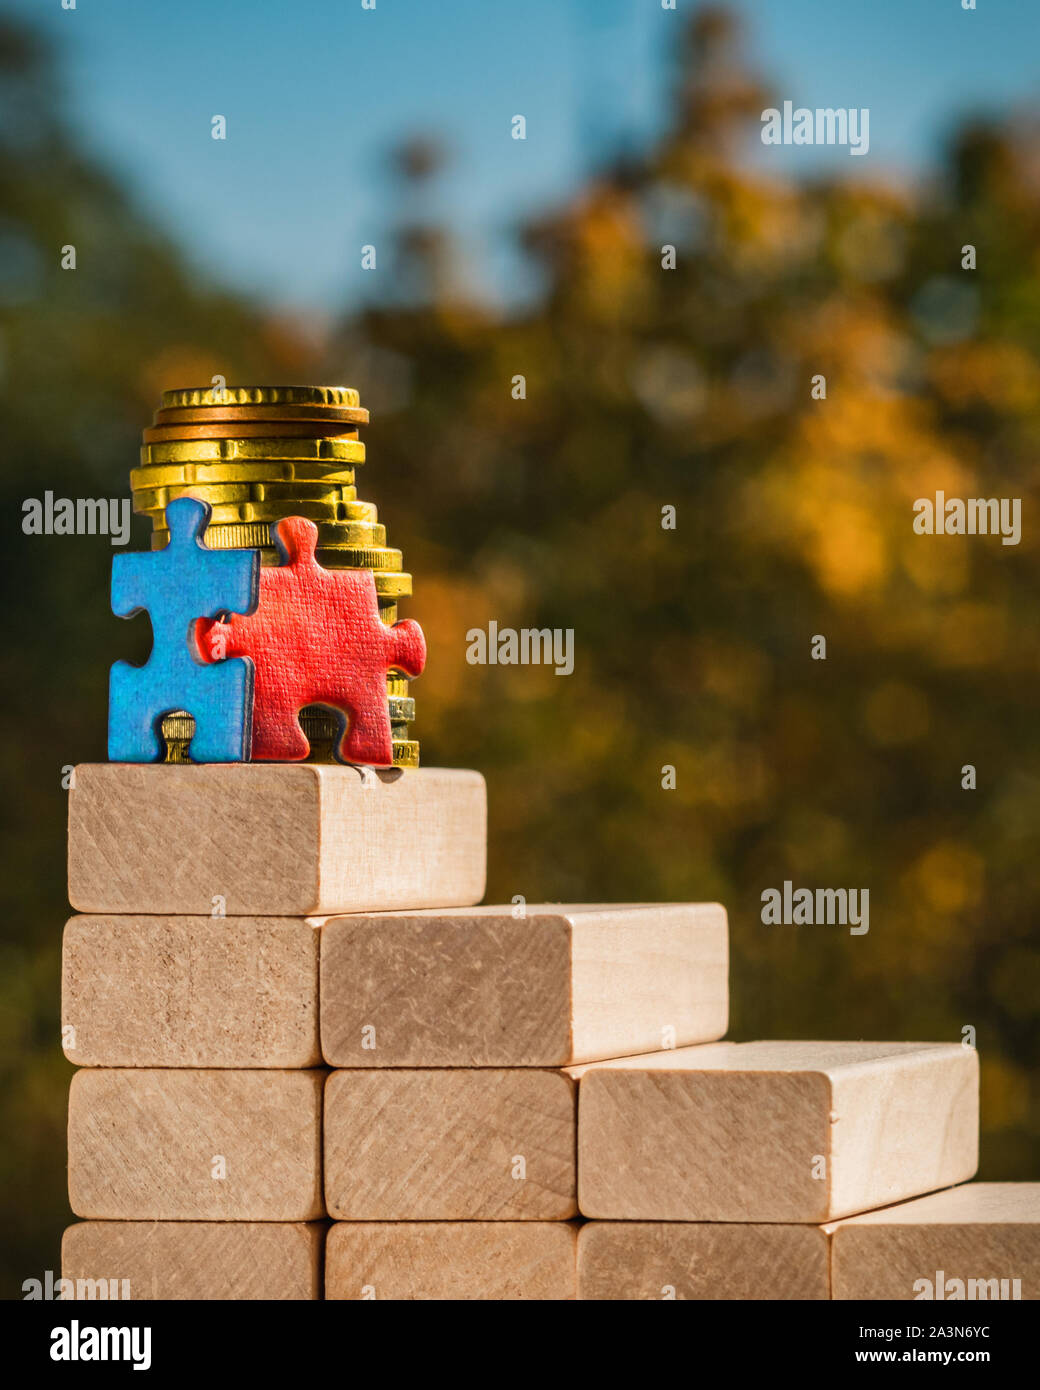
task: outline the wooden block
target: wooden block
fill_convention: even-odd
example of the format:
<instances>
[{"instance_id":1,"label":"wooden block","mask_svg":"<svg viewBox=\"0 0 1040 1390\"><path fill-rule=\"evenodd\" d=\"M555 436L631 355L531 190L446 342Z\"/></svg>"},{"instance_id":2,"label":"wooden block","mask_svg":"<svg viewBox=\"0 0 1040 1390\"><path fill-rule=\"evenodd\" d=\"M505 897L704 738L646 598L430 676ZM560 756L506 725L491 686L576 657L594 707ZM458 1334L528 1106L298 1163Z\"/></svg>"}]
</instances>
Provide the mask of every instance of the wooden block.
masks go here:
<instances>
[{"instance_id":1,"label":"wooden block","mask_svg":"<svg viewBox=\"0 0 1040 1390\"><path fill-rule=\"evenodd\" d=\"M351 1221L563 1220L575 1215L575 1084L564 1073L539 1070L341 1070L329 1075L325 1097L325 1189L329 1215Z\"/></svg>"},{"instance_id":2,"label":"wooden block","mask_svg":"<svg viewBox=\"0 0 1040 1390\"><path fill-rule=\"evenodd\" d=\"M95 913L210 914L216 905L230 915L299 916L345 912L471 905L484 894L486 849L486 788L479 773L454 769L376 770L337 765L287 764L134 765L113 763L79 765L69 797L69 898L76 910Z\"/></svg>"},{"instance_id":3,"label":"wooden block","mask_svg":"<svg viewBox=\"0 0 1040 1390\"><path fill-rule=\"evenodd\" d=\"M816 1225L590 1221L581 1226L578 1244L578 1298L584 1300L827 1300L830 1296L829 1240L826 1229Z\"/></svg>"},{"instance_id":4,"label":"wooden block","mask_svg":"<svg viewBox=\"0 0 1040 1390\"><path fill-rule=\"evenodd\" d=\"M824 1222L971 1178L977 1165L978 1059L973 1049L951 1044L836 1042L757 1042L744 1044L718 1043L570 1069L579 1079L579 1201L582 1213L593 1218L735 1222Z\"/></svg>"},{"instance_id":5,"label":"wooden block","mask_svg":"<svg viewBox=\"0 0 1040 1390\"><path fill-rule=\"evenodd\" d=\"M99 1282L106 1284L109 1296L157 1300L318 1300L321 1296L321 1259L326 1223L88 1221L68 1227L62 1240L62 1275L77 1287L66 1297L96 1298Z\"/></svg>"},{"instance_id":6,"label":"wooden block","mask_svg":"<svg viewBox=\"0 0 1040 1390\"><path fill-rule=\"evenodd\" d=\"M842 1300L947 1300L1040 1299L1040 1183L972 1183L843 1221L833 1228L833 1297Z\"/></svg>"},{"instance_id":7,"label":"wooden block","mask_svg":"<svg viewBox=\"0 0 1040 1390\"><path fill-rule=\"evenodd\" d=\"M413 1300L573 1300L575 1296L575 1270L576 1222L445 1221L441 1222L390 1222L334 1223L329 1232L326 1255L325 1297L330 1300L364 1299Z\"/></svg>"},{"instance_id":8,"label":"wooden block","mask_svg":"<svg viewBox=\"0 0 1040 1390\"><path fill-rule=\"evenodd\" d=\"M70 1088L68 1140L70 1205L78 1216L102 1220L305 1221L324 1215L321 1191L321 1104L323 1071L255 1070L97 1069L76 1072Z\"/></svg>"},{"instance_id":9,"label":"wooden block","mask_svg":"<svg viewBox=\"0 0 1040 1390\"><path fill-rule=\"evenodd\" d=\"M326 918L322 935L321 1033L325 1059L334 1065L353 1067L548 1067L715 1039L725 1033L728 1010L726 913L718 904L527 906L522 919L508 906Z\"/></svg>"},{"instance_id":10,"label":"wooden block","mask_svg":"<svg viewBox=\"0 0 1040 1390\"><path fill-rule=\"evenodd\" d=\"M76 1065L113 1067L244 1068L314 1067L321 1061L318 1039L318 963L320 932L306 919L281 917L115 916L74 916L66 925L63 942L62 1019L65 1054Z\"/></svg>"}]
</instances>

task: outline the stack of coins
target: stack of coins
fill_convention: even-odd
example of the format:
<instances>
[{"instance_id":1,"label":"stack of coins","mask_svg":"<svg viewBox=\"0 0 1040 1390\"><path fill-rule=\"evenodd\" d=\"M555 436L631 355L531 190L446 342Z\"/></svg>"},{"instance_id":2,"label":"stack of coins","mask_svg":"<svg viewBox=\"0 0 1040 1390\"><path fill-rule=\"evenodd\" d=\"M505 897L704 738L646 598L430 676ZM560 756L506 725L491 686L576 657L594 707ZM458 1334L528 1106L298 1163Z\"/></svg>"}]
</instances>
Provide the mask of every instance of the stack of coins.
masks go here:
<instances>
[{"instance_id":1,"label":"stack of coins","mask_svg":"<svg viewBox=\"0 0 1040 1390\"><path fill-rule=\"evenodd\" d=\"M361 568L373 571L381 618L389 625L397 620L397 599L412 594L412 576L404 571L401 551L386 547L386 528L378 523L376 506L357 499L354 469L365 461L365 445L359 441L359 427L369 421L356 391L345 387L286 387L194 388L164 392L152 426L144 431L140 466L130 473L135 510L153 519L152 549L166 546L165 506L176 497L191 496L207 501L213 510L204 540L213 549L257 548L264 566L281 563L271 527L284 516L304 516L318 528L317 560L328 569ZM406 676L390 673L387 685L395 767L418 767L420 745L408 735L415 711ZM300 725L311 746L310 761L332 762L341 724L337 713L318 705L301 710ZM187 712L175 712L163 719L167 762L186 762L195 722Z\"/></svg>"}]
</instances>

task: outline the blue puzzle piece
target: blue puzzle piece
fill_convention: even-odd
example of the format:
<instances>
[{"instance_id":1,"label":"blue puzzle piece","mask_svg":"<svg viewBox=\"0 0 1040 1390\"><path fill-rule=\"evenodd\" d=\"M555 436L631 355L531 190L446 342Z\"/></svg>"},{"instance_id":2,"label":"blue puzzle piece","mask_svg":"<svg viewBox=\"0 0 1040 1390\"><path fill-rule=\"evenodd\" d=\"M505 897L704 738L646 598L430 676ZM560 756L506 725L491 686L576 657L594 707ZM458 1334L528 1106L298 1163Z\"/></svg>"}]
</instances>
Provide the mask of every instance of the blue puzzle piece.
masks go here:
<instances>
[{"instance_id":1,"label":"blue puzzle piece","mask_svg":"<svg viewBox=\"0 0 1040 1390\"><path fill-rule=\"evenodd\" d=\"M260 559L257 550L209 550L200 539L211 512L208 503L186 497L173 500L165 510L170 539L165 549L155 552L122 554L113 558L112 611L127 619L147 609L153 629L153 649L147 662L139 667L120 661L111 667L108 750L112 761L153 762L163 755L159 724L168 713L183 709L195 717L196 731L188 751L194 762L238 762L250 757L254 671L250 660L239 658L206 664L197 657L193 631L196 620L231 613L249 614L258 604Z\"/></svg>"}]
</instances>

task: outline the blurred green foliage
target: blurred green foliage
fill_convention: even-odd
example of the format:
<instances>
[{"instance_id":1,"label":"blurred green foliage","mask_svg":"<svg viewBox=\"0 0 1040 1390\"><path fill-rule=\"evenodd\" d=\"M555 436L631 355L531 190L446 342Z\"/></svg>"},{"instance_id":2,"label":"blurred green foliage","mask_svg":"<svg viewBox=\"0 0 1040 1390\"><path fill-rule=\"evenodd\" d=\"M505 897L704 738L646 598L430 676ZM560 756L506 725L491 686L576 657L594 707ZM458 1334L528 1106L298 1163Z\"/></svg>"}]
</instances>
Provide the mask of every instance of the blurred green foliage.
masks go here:
<instances>
[{"instance_id":1,"label":"blurred green foliage","mask_svg":"<svg viewBox=\"0 0 1040 1390\"><path fill-rule=\"evenodd\" d=\"M545 287L536 304L505 315L467 298L446 235L421 221L399 228L392 289L325 339L207 286L76 144L46 54L19 28L0 32L1 271L5 646L3 883L8 892L0 973L6 1286L55 1266L66 1209L64 1113L69 1072L59 1047L59 937L65 916L63 764L103 758L108 664L148 644L108 612L109 544L104 538L24 538L19 525L25 496L120 496L161 388L209 382L339 381L358 386L374 417L359 494L376 502L417 583L406 612L424 622L432 656L416 692L424 761L480 767L490 789L490 900L723 900L732 919L732 1037L959 1039L974 1027L983 1064L983 1178L1040 1178L1037 825L1040 821L1036 484L1040 421L1040 164L1029 125L964 124L931 182L913 189L885 179L792 184L736 157L769 97L743 66L729 19L702 14L678 63L672 126L655 150L595 175L557 215L521 231ZM761 892L788 879L797 885L870 888L870 933L761 924ZM493 619L506 626L575 628L576 672L466 665L466 632ZM950 496L1023 498L1023 541L914 535L912 503L942 489ZM400 170L413 182L436 177L437 151L404 151ZM78 247L75 273L58 268L64 244ZM827 636L827 661L809 659L813 634ZM962 765L978 768L978 790L961 789ZM961 269L964 245L977 247L978 270ZM676 269L661 269L662 245L676 246ZM827 377L826 401L809 394L816 373ZM678 509L675 531L660 526L666 505ZM676 767L677 788L662 789L664 766Z\"/></svg>"}]
</instances>

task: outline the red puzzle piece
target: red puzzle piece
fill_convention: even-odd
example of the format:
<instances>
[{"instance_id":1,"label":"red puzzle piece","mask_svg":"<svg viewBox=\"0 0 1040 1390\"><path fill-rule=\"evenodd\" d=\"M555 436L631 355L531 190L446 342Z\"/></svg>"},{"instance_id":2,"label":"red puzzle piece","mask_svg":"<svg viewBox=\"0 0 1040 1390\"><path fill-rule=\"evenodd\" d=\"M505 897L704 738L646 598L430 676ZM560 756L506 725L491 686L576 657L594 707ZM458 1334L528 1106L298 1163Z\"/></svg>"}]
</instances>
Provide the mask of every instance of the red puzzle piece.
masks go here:
<instances>
[{"instance_id":1,"label":"red puzzle piece","mask_svg":"<svg viewBox=\"0 0 1040 1390\"><path fill-rule=\"evenodd\" d=\"M275 530L285 560L280 567L261 569L258 608L252 615L232 614L227 622L200 620L196 629L198 648L208 662L227 657L251 657L255 666L252 759L295 762L306 758L310 747L298 723L298 712L310 703L331 706L347 716L349 723L336 754L344 761L379 766L392 766L391 734L385 677L391 668L416 677L425 665L426 647L421 627L409 618L389 627L380 620L373 573L364 569L326 570L316 562L317 529L312 522L296 516L281 520Z\"/></svg>"}]
</instances>

